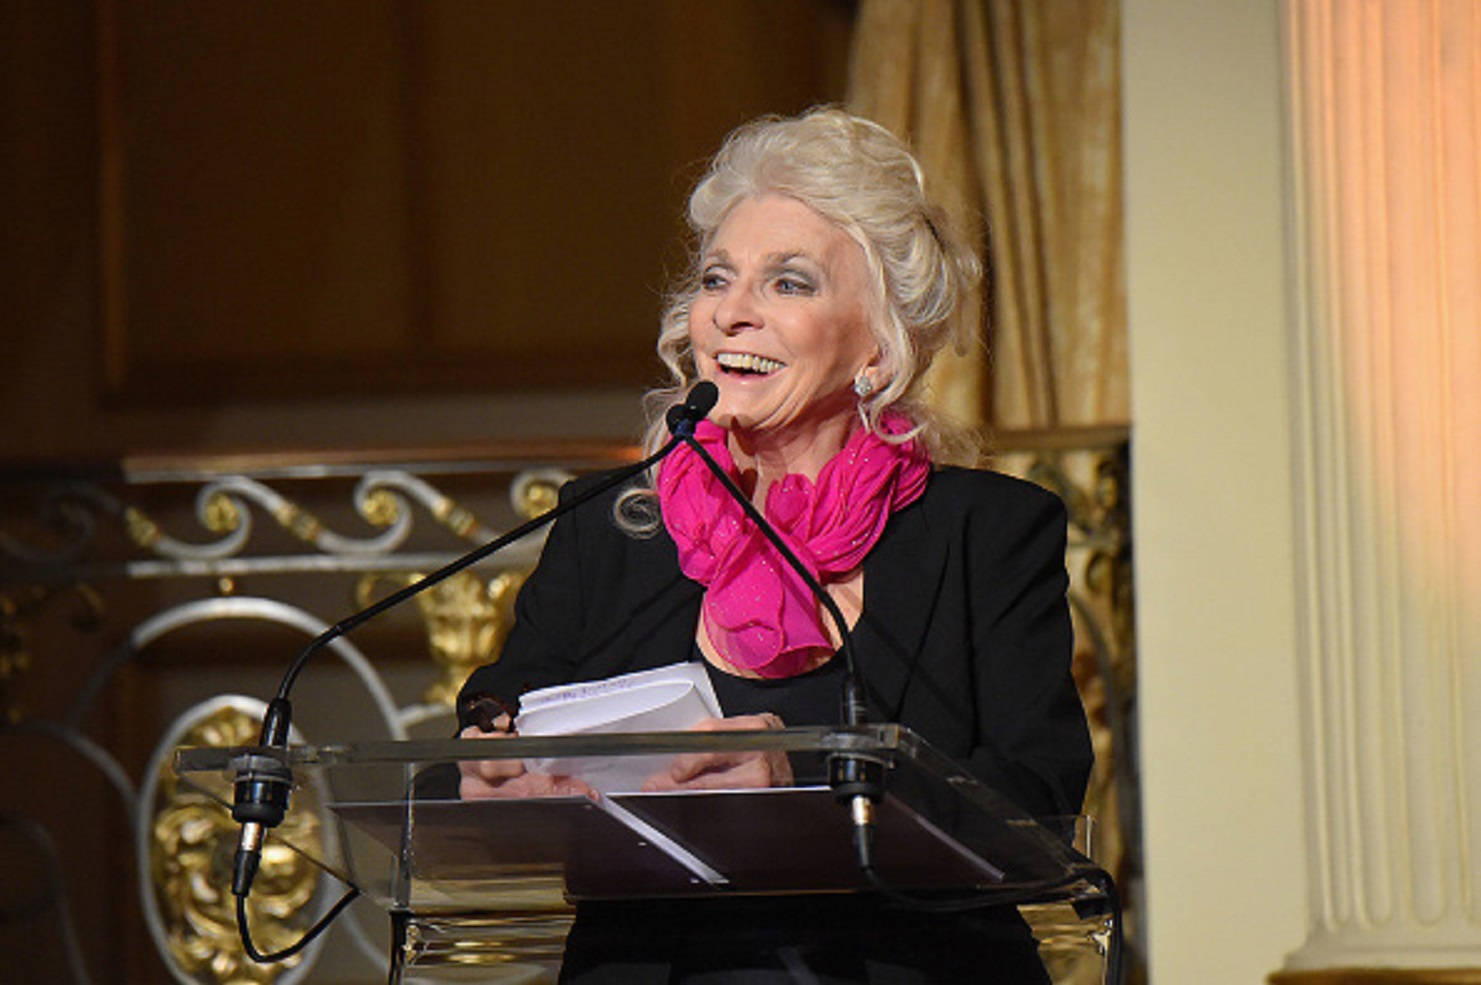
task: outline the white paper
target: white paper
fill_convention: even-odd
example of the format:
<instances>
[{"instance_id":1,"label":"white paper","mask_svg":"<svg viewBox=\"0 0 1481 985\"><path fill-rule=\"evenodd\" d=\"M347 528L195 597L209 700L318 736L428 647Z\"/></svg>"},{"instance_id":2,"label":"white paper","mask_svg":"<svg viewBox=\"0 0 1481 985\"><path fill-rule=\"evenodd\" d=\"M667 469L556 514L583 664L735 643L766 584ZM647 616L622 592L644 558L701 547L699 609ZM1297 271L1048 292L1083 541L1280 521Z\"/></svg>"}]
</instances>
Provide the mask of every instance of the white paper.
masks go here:
<instances>
[{"instance_id":1,"label":"white paper","mask_svg":"<svg viewBox=\"0 0 1481 985\"><path fill-rule=\"evenodd\" d=\"M687 662L601 680L554 686L527 693L521 697L521 711L514 722L517 733L528 736L684 730L709 717L721 717L721 710L704 664ZM535 772L574 776L607 793L639 791L644 780L665 768L670 755L525 760L526 769Z\"/></svg>"}]
</instances>

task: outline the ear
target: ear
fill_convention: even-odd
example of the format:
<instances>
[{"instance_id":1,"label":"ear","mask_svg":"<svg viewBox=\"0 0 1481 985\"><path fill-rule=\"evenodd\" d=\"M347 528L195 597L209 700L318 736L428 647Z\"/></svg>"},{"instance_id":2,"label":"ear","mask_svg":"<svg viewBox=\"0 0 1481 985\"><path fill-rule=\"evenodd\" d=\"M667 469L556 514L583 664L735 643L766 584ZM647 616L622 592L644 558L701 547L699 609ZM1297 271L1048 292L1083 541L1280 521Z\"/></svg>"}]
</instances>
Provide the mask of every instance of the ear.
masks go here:
<instances>
[{"instance_id":1,"label":"ear","mask_svg":"<svg viewBox=\"0 0 1481 985\"><path fill-rule=\"evenodd\" d=\"M876 346L872 350L868 359L855 375L854 380L867 379L870 389L876 391L883 388L889 382L886 373L882 365L883 357L880 347Z\"/></svg>"}]
</instances>

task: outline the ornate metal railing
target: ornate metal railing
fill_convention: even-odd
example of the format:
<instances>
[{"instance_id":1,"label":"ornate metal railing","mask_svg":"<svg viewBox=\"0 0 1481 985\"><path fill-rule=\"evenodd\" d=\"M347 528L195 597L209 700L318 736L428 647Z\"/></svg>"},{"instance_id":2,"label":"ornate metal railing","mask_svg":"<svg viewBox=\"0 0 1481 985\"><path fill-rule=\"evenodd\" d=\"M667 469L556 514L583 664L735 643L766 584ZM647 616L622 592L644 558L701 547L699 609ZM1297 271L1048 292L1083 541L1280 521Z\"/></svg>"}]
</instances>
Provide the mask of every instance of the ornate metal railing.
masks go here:
<instances>
[{"instance_id":1,"label":"ornate metal railing","mask_svg":"<svg viewBox=\"0 0 1481 985\"><path fill-rule=\"evenodd\" d=\"M46 932L57 941L50 977L86 981L89 969L116 968L120 980L159 978L161 962L179 982L294 981L312 973L312 948L295 965L263 968L242 960L219 880L235 827L215 804L177 786L164 768L166 751L179 741L239 741L254 734L262 703L256 698L215 696L236 689L264 695L293 654L286 640L315 636L333 621L552 505L560 480L575 472L632 460L634 448L559 444L388 454L319 454L128 460L101 468L30 467L0 470L0 715L12 756L25 757L31 775L55 779L45 791L18 789L0 807L0 826L53 861L28 884L0 889L0 934ZM1087 811L1099 815L1098 857L1134 895L1140 876L1133 704L1135 689L1125 431L1000 434L998 466L1057 490L1070 507L1072 600L1077 629L1076 673L1091 718L1099 757ZM471 668L497 655L511 617L509 603L540 548L533 538L420 597L416 611L332 646L342 669L333 686L334 701L389 737L451 729L451 696ZM252 919L267 943L295 936L330 890L292 852L266 861ZM376 928L349 921L335 966L361 964L370 980L385 951ZM135 894L117 890L107 907L76 891L94 865L126 870L140 885L137 907L117 905ZM135 848L130 864L104 858L121 825ZM113 801L112 817L84 816L68 803ZM186 685L207 670L209 699L191 701ZM260 644L236 645L252 635L244 626L269 634ZM233 640L233 653L219 655L223 634Z\"/></svg>"},{"instance_id":2,"label":"ornate metal railing","mask_svg":"<svg viewBox=\"0 0 1481 985\"><path fill-rule=\"evenodd\" d=\"M1130 499L1130 435L1124 427L1005 432L998 436L995 468L1024 477L1056 492L1065 501L1070 522L1066 561L1071 581L1069 596L1076 638L1074 672L1089 719L1096 758L1084 810L1096 820L1093 840L1096 860L1115 877L1126 905L1126 982L1144 981L1145 970L1140 930L1142 869L1139 761L1135 728L1137 683ZM1075 964L1074 949L1067 950L1064 968L1053 968L1057 981L1100 982L1095 962ZM1051 908L1029 918L1041 941L1061 933L1056 921L1073 924L1073 915L1057 915Z\"/></svg>"},{"instance_id":3,"label":"ornate metal railing","mask_svg":"<svg viewBox=\"0 0 1481 985\"><path fill-rule=\"evenodd\" d=\"M211 668L210 692L266 689L292 656L290 637L312 638L337 619L553 505L559 483L576 471L609 466L633 457L626 447L554 444L394 455L131 459L107 468L16 468L0 473L0 704L9 751L55 782L0 805L10 844L39 847L52 864L29 885L0 890L0 931L20 935L32 924L58 927L54 980L89 980L88 969L116 968L117 980L158 979L164 966L180 981L292 981L309 971L313 950L282 966L254 966L240 955L229 900L216 889L234 826L214 802L177 786L164 765L169 748L180 741L243 741L255 735L263 702L243 695L203 700L183 708L154 695L203 664ZM447 735L455 689L471 668L494 658L510 623L512 597L541 548L538 535L445 582L418 599L419 625L365 630L330 647L352 679L335 692L387 737L405 737L419 727ZM318 873L289 851L264 861L252 918L267 948L296 936L319 905ZM132 871L143 891L111 889L112 906L87 912L91 897L79 891L91 869L112 864L96 846L114 842L121 823L135 848ZM202 651L202 640L219 640L228 624L235 639L246 625L280 634L225 660ZM348 921L367 976L385 953L375 934ZM93 801L99 784L113 790L116 808L101 815L68 810L67 804ZM133 926L144 923L156 954L139 954ZM294 812L295 823L313 826L312 806Z\"/></svg>"}]
</instances>

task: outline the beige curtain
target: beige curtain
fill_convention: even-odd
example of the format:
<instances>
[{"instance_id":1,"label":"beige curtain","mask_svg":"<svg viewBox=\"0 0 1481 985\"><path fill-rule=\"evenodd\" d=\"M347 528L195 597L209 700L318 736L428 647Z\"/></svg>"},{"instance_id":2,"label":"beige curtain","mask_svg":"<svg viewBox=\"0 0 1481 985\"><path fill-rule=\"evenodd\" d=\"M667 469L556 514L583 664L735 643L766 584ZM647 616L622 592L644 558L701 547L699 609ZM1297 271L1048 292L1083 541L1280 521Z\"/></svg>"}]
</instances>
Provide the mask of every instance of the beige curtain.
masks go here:
<instances>
[{"instance_id":1,"label":"beige curtain","mask_svg":"<svg viewBox=\"0 0 1481 985\"><path fill-rule=\"evenodd\" d=\"M987 349L940 361L932 381L939 406L966 422L1004 428L1050 428L1127 423L1129 415L1123 282L1121 264L1118 0L862 0L851 55L848 104L910 140L926 172L930 192L990 254L992 274L985 306Z\"/></svg>"},{"instance_id":2,"label":"beige curtain","mask_svg":"<svg viewBox=\"0 0 1481 985\"><path fill-rule=\"evenodd\" d=\"M1126 535L1087 491L1106 489L1100 468L1113 462L1063 429L1129 424L1120 190L1119 0L861 0L852 45L848 102L851 109L885 125L910 142L925 171L928 190L984 252L990 273L983 295L970 301L983 325L986 348L938 360L930 380L936 407L959 420L997 432L1026 429L1060 432L1051 438L1019 441L1023 446L1068 447L1047 457L1058 474L1071 475L1082 495L1068 494L1078 524L1093 526L1111 544ZM1123 729L1135 691L1128 552L1123 548L1099 555L1071 547L1072 594L1087 606L1076 614L1075 675L1087 708L1097 760L1084 809L1096 817L1095 852L1099 861L1135 892L1135 770L1118 760L1129 752ZM1099 982L1099 963L1078 954L1046 955L1059 982ZM1052 913L1029 916L1040 939L1065 939ZM1128 907L1129 975L1141 980L1135 936L1138 914ZM994 467L1021 472L1028 463L995 455ZM1114 639L1102 662L1091 639ZM1102 628L1090 633L1087 618Z\"/></svg>"}]
</instances>

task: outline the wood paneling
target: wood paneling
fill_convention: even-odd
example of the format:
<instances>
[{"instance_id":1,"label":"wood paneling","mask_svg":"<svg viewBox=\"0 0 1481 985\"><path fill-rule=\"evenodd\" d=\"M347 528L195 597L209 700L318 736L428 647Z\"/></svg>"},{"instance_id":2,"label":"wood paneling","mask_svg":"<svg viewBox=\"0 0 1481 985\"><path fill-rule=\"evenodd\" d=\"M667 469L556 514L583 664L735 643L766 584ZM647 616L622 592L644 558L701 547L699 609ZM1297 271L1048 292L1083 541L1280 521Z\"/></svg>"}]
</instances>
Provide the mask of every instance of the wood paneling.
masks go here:
<instances>
[{"instance_id":1,"label":"wood paneling","mask_svg":"<svg viewBox=\"0 0 1481 985\"><path fill-rule=\"evenodd\" d=\"M650 350L662 291L676 266L681 202L696 167L726 129L761 111L787 112L841 96L849 7L836 2L556 4L366 2L215 4L98 0L103 217L102 310L107 398L127 404L215 402L304 392L483 391L510 386L644 384L658 371Z\"/></svg>"},{"instance_id":2,"label":"wood paneling","mask_svg":"<svg viewBox=\"0 0 1481 985\"><path fill-rule=\"evenodd\" d=\"M753 116L841 98L851 4L844 0L469 2L142 0L17 0L0 5L0 294L7 302L0 334L0 462L39 457L55 465L139 452L385 446L602 431L650 377L660 289L676 262L682 200L700 162L729 128ZM125 813L97 771L55 743L12 750L24 759L0 796L4 811L39 819L57 843L88 970L94 982L161 981L164 973L141 929ZM127 626L129 605L115 600L108 631L78 644L61 604L48 608L44 630L65 639L23 679L26 716L55 718ZM84 726L88 736L136 761L185 662L159 658L129 669ZM15 981L70 981L54 909L0 927ZM9 867L29 846L12 838L1 860L17 888L0 905L22 904L44 889L37 871ZM336 980L326 963L313 980ZM343 611L338 596L318 608Z\"/></svg>"}]
</instances>

